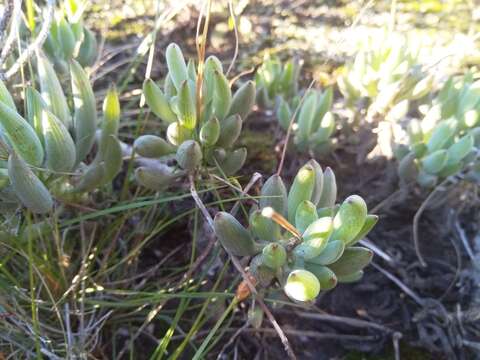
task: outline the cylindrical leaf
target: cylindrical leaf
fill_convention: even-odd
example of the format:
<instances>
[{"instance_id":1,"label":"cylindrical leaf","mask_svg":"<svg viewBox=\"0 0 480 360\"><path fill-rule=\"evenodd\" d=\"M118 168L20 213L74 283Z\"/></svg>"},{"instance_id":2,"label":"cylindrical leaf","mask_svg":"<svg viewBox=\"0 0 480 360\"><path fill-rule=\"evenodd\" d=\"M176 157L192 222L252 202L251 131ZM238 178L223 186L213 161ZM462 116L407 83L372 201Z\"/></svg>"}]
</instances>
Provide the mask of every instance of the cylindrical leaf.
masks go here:
<instances>
[{"instance_id":1,"label":"cylindrical leaf","mask_svg":"<svg viewBox=\"0 0 480 360\"><path fill-rule=\"evenodd\" d=\"M285 293L292 299L298 301L305 302L314 300L318 295L320 291L320 285L319 281L316 276L307 270L299 269L291 272L288 277L284 289Z\"/></svg>"},{"instance_id":2,"label":"cylindrical leaf","mask_svg":"<svg viewBox=\"0 0 480 360\"><path fill-rule=\"evenodd\" d=\"M14 110L3 102L0 102L0 136L3 136L7 140L9 144L19 155L23 159L28 163L35 166L41 165L44 155L42 145L34 130L27 121Z\"/></svg>"},{"instance_id":3,"label":"cylindrical leaf","mask_svg":"<svg viewBox=\"0 0 480 360\"><path fill-rule=\"evenodd\" d=\"M182 84L182 83L188 79L188 73L186 64L181 50L179 46L175 43L171 43L166 50L166 58L169 74L178 92Z\"/></svg>"},{"instance_id":4,"label":"cylindrical leaf","mask_svg":"<svg viewBox=\"0 0 480 360\"><path fill-rule=\"evenodd\" d=\"M192 140L187 140L180 145L177 150L176 155L176 159L179 165L184 169L188 171L192 171L196 169L200 165L202 158L202 151L200 145L196 141Z\"/></svg>"},{"instance_id":5,"label":"cylindrical leaf","mask_svg":"<svg viewBox=\"0 0 480 360\"><path fill-rule=\"evenodd\" d=\"M164 121L168 123L172 123L177 121L177 117L170 107L169 103L166 96L165 96L160 88L154 81L150 79L146 79L143 85L143 91L145 98L147 104L154 114Z\"/></svg>"},{"instance_id":6,"label":"cylindrical leaf","mask_svg":"<svg viewBox=\"0 0 480 360\"><path fill-rule=\"evenodd\" d=\"M245 120L251 111L255 103L255 97L256 93L255 88L255 83L252 81L248 81L240 87L235 93L232 99L231 106L230 105L229 115L234 115L238 114L242 120Z\"/></svg>"},{"instance_id":7,"label":"cylindrical leaf","mask_svg":"<svg viewBox=\"0 0 480 360\"><path fill-rule=\"evenodd\" d=\"M137 138L134 142L134 148L136 153L141 156L149 158L158 158L175 152L175 148L163 139L157 136L153 135L144 135Z\"/></svg>"},{"instance_id":8,"label":"cylindrical leaf","mask_svg":"<svg viewBox=\"0 0 480 360\"><path fill-rule=\"evenodd\" d=\"M90 151L95 141L95 134L97 126L97 121L96 102L92 87L86 73L76 61L72 60L70 63L70 67L72 82L72 90L75 113L74 118L74 128L77 159L77 163L83 161Z\"/></svg>"},{"instance_id":9,"label":"cylindrical leaf","mask_svg":"<svg viewBox=\"0 0 480 360\"><path fill-rule=\"evenodd\" d=\"M288 221L293 224L295 222L295 218L298 205L305 200L310 200L315 186L315 176L316 178L315 170L311 165L307 163L298 172L290 189L288 196Z\"/></svg>"},{"instance_id":10,"label":"cylindrical leaf","mask_svg":"<svg viewBox=\"0 0 480 360\"><path fill-rule=\"evenodd\" d=\"M32 212L41 214L49 212L53 206L53 200L48 190L44 185L27 165L25 161L15 153L13 153L9 156L8 163L8 172L11 184L17 196L25 207L27 207Z\"/></svg>"},{"instance_id":11,"label":"cylindrical leaf","mask_svg":"<svg viewBox=\"0 0 480 360\"><path fill-rule=\"evenodd\" d=\"M231 215L225 212L220 212L215 216L214 223L215 232L220 242L228 252L236 256L253 256L259 252L258 246L254 241L247 230Z\"/></svg>"},{"instance_id":12,"label":"cylindrical leaf","mask_svg":"<svg viewBox=\"0 0 480 360\"><path fill-rule=\"evenodd\" d=\"M331 237L336 240L342 240L347 244L353 240L363 227L367 214L367 207L364 200L359 195L351 195L343 202L334 218L333 227L334 225L334 231Z\"/></svg>"}]
</instances>

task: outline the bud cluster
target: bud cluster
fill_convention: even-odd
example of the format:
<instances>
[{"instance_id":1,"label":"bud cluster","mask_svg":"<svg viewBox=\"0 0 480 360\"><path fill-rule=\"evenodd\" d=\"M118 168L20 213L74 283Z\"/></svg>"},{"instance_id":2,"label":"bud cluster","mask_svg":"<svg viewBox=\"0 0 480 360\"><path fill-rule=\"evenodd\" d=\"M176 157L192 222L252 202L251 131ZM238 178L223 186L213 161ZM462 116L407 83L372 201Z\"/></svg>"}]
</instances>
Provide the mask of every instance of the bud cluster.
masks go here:
<instances>
[{"instance_id":1,"label":"bud cluster","mask_svg":"<svg viewBox=\"0 0 480 360\"><path fill-rule=\"evenodd\" d=\"M257 89L257 102L259 106L267 108L275 107L275 113L280 125L284 130L288 129L294 115L294 111L300 106L293 122L294 142L298 150L302 152L311 151L314 155L321 156L327 154L334 149L334 140L330 138L336 129L336 125L334 117L330 111L333 100L333 88L328 88L323 92L319 90L308 90L303 100L298 88L298 79L301 68L297 60L290 60L284 66L278 58L267 58L257 71L255 78Z\"/></svg>"},{"instance_id":2,"label":"bud cluster","mask_svg":"<svg viewBox=\"0 0 480 360\"><path fill-rule=\"evenodd\" d=\"M255 85L251 80L245 83L233 94L231 84L224 74L221 62L214 56L208 57L202 67L202 78L200 82L193 60L189 61L187 65L179 45L172 43L166 48L166 57L168 73L165 79L163 90L151 79L146 79L143 85L145 100L151 111L167 125L166 139L155 135L142 135L133 142L135 151L138 155L148 158L160 158L167 155L174 155L179 168L177 171L168 167L148 166L144 165L136 169L136 179L142 185L154 190L160 190L171 184L176 177L181 176L186 172L192 172L202 167L210 166L227 175L235 174L243 165L246 159L247 149L233 147L241 133L244 120L252 110L255 100Z\"/></svg>"},{"instance_id":3,"label":"bud cluster","mask_svg":"<svg viewBox=\"0 0 480 360\"><path fill-rule=\"evenodd\" d=\"M34 213L46 213L52 209L53 201L50 190L59 188L80 191L90 190L112 180L120 170L122 159L121 147L117 137L120 110L116 91L110 90L105 101L104 119L97 156L89 167L85 167L75 185L69 184L65 177L76 170L81 170L82 164L94 145L97 127L97 114L95 97L87 74L78 62L72 60L68 63L70 77L73 108L69 107L65 93L52 65L46 57L39 53L37 57L37 78L40 92L33 85L26 88L24 94L26 113L22 117L6 86L0 81L0 201L11 204L13 209L17 204L22 204Z\"/></svg>"},{"instance_id":4,"label":"bud cluster","mask_svg":"<svg viewBox=\"0 0 480 360\"><path fill-rule=\"evenodd\" d=\"M267 180L262 188L259 206L251 210L248 229L227 212L219 212L214 219L215 233L223 246L231 255L252 257L250 264L250 272L262 287L271 289L279 284L290 299L297 301L312 301L317 297L320 291L334 288L338 282L351 282L362 278L363 268L371 261L372 253L369 249L355 245L377 224L378 216L367 214L367 207L364 200L358 195L349 196L341 204L337 204L337 188L335 176L331 168L326 168L324 172L315 160L311 160L298 171L292 185L288 191L280 175L274 175Z\"/></svg>"},{"instance_id":5,"label":"bud cluster","mask_svg":"<svg viewBox=\"0 0 480 360\"><path fill-rule=\"evenodd\" d=\"M408 135L408 144L400 144L396 150L396 155L399 160L398 174L404 182L417 181L420 186L428 188L434 187L440 181L463 170L469 165L474 165L469 174L476 177L478 163L477 148L480 143L480 99L479 95L480 81L473 82L472 76L469 74L459 81L450 78L444 85L438 95L424 111L422 120L413 119L409 122L407 131Z\"/></svg>"}]
</instances>

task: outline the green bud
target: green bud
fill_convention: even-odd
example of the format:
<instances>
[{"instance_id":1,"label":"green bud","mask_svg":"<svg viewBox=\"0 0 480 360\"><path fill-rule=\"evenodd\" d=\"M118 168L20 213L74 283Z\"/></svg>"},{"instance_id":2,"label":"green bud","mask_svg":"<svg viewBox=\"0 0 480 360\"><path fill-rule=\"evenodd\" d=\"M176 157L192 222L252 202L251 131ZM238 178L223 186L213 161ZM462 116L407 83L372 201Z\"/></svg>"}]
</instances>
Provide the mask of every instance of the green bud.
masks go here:
<instances>
[{"instance_id":1,"label":"green bud","mask_svg":"<svg viewBox=\"0 0 480 360\"><path fill-rule=\"evenodd\" d=\"M181 50L179 46L175 43L171 43L166 50L166 59L170 77L177 90L179 92L183 82L185 82L188 78L188 73L186 64Z\"/></svg>"},{"instance_id":2,"label":"green bud","mask_svg":"<svg viewBox=\"0 0 480 360\"><path fill-rule=\"evenodd\" d=\"M319 201L318 202L317 207L321 208L326 207L331 207L335 205L337 194L337 189L335 175L329 166L327 167L323 174L323 184L322 193Z\"/></svg>"},{"instance_id":3,"label":"green bud","mask_svg":"<svg viewBox=\"0 0 480 360\"><path fill-rule=\"evenodd\" d=\"M338 212L335 217L333 223L334 231L332 235L334 239L342 240L347 244L353 240L363 227L367 214L367 206L362 198L357 195L350 195L341 205Z\"/></svg>"},{"instance_id":4,"label":"green bud","mask_svg":"<svg viewBox=\"0 0 480 360\"><path fill-rule=\"evenodd\" d=\"M229 115L234 115L238 114L242 120L245 120L251 111L255 103L255 93L256 95L255 87L255 83L252 81L248 81L240 87L235 93L232 99L231 106L230 105Z\"/></svg>"},{"instance_id":5,"label":"green bud","mask_svg":"<svg viewBox=\"0 0 480 360\"><path fill-rule=\"evenodd\" d=\"M438 150L423 158L421 162L422 163L422 167L425 172L429 174L434 175L438 173L446 166L448 159L448 154L447 150Z\"/></svg>"},{"instance_id":6,"label":"green bud","mask_svg":"<svg viewBox=\"0 0 480 360\"><path fill-rule=\"evenodd\" d=\"M194 170L200 165L202 158L202 151L200 145L196 141L192 140L187 140L180 145L177 150L176 155L176 159L179 165L184 169L190 172Z\"/></svg>"},{"instance_id":7,"label":"green bud","mask_svg":"<svg viewBox=\"0 0 480 360\"><path fill-rule=\"evenodd\" d=\"M48 190L45 186L27 165L25 161L15 153L11 153L8 159L8 172L11 184L16 195L20 200L22 204L32 212L42 214L51 211L53 204L53 200Z\"/></svg>"},{"instance_id":8,"label":"green bud","mask_svg":"<svg viewBox=\"0 0 480 360\"><path fill-rule=\"evenodd\" d=\"M166 166L158 167L149 167L141 166L135 170L135 177L139 184L149 189L157 191L162 191L166 189L174 181L175 177L172 172L170 168Z\"/></svg>"},{"instance_id":9,"label":"green bud","mask_svg":"<svg viewBox=\"0 0 480 360\"><path fill-rule=\"evenodd\" d=\"M214 225L215 232L220 242L228 252L236 256L253 256L259 252L259 246L254 241L249 232L231 215L225 212L220 212L215 216Z\"/></svg>"},{"instance_id":10,"label":"green bud","mask_svg":"<svg viewBox=\"0 0 480 360\"><path fill-rule=\"evenodd\" d=\"M267 266L273 269L277 269L283 266L286 262L287 258L287 254L285 248L281 245L276 243L272 243L265 246L262 251L263 259L263 263Z\"/></svg>"},{"instance_id":11,"label":"green bud","mask_svg":"<svg viewBox=\"0 0 480 360\"><path fill-rule=\"evenodd\" d=\"M281 236L279 225L270 219L262 215L260 210L256 210L251 213L249 220L250 227L253 234L261 240L270 242L277 241Z\"/></svg>"},{"instance_id":12,"label":"green bud","mask_svg":"<svg viewBox=\"0 0 480 360\"><path fill-rule=\"evenodd\" d=\"M142 135L135 140L133 145L136 153L143 157L152 158L158 158L175 152L175 148L166 141L158 136L152 135Z\"/></svg>"},{"instance_id":13,"label":"green bud","mask_svg":"<svg viewBox=\"0 0 480 360\"><path fill-rule=\"evenodd\" d=\"M177 121L177 117L171 108L167 98L162 91L154 81L150 79L146 79L143 84L143 91L145 98L146 103L155 115L167 123L172 123Z\"/></svg>"},{"instance_id":14,"label":"green bud","mask_svg":"<svg viewBox=\"0 0 480 360\"><path fill-rule=\"evenodd\" d=\"M219 120L215 117L207 121L202 127L200 131L200 139L201 143L206 145L209 146L213 146L218 140L220 136L220 124Z\"/></svg>"},{"instance_id":15,"label":"green bud","mask_svg":"<svg viewBox=\"0 0 480 360\"><path fill-rule=\"evenodd\" d=\"M329 269L328 267L320 265L306 262L305 265L305 269L309 271L316 276L320 283L321 290L329 290L334 288L337 284L337 278L334 272Z\"/></svg>"},{"instance_id":16,"label":"green bud","mask_svg":"<svg viewBox=\"0 0 480 360\"><path fill-rule=\"evenodd\" d=\"M292 300L304 302L314 300L318 295L320 291L320 283L316 276L310 272L302 269L298 269L291 272L288 277L284 289L285 292Z\"/></svg>"},{"instance_id":17,"label":"green bud","mask_svg":"<svg viewBox=\"0 0 480 360\"><path fill-rule=\"evenodd\" d=\"M315 205L311 202L307 200L303 200L299 205L296 211L295 222L295 226L297 230L302 234L310 224L317 220L317 211Z\"/></svg>"},{"instance_id":18,"label":"green bud","mask_svg":"<svg viewBox=\"0 0 480 360\"><path fill-rule=\"evenodd\" d=\"M345 249L345 243L340 240L335 240L327 242L328 243L320 254L316 257L309 259L308 262L309 263L321 265L328 265L337 261L342 256Z\"/></svg>"},{"instance_id":19,"label":"green bud","mask_svg":"<svg viewBox=\"0 0 480 360\"><path fill-rule=\"evenodd\" d=\"M341 258L335 262L329 265L329 268L335 273L337 277L343 277L354 273L361 270L369 264L373 256L373 252L367 248L359 247L349 247L345 249L345 250Z\"/></svg>"},{"instance_id":20,"label":"green bud","mask_svg":"<svg viewBox=\"0 0 480 360\"><path fill-rule=\"evenodd\" d=\"M293 224L295 221L296 211L300 203L305 200L310 200L312 196L315 185L315 178L316 174L313 166L307 163L298 172L290 189L288 196L288 221Z\"/></svg>"},{"instance_id":21,"label":"green bud","mask_svg":"<svg viewBox=\"0 0 480 360\"><path fill-rule=\"evenodd\" d=\"M278 174L273 175L266 181L261 190L260 207L262 209L266 207L272 207L275 211L283 216L286 216L287 208L287 191L282 179Z\"/></svg>"}]
</instances>

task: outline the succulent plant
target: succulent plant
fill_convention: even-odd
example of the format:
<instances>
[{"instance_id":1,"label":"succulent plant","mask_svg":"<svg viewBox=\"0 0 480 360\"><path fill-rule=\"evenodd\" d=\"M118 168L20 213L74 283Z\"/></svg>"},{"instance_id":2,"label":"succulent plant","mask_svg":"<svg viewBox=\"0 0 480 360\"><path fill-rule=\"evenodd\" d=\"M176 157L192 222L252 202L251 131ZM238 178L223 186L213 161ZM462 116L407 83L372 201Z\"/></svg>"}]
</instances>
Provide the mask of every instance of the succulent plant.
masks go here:
<instances>
[{"instance_id":1,"label":"succulent plant","mask_svg":"<svg viewBox=\"0 0 480 360\"><path fill-rule=\"evenodd\" d=\"M323 92L319 90L309 90L301 103L293 124L294 143L300 152L311 151L314 155L321 156L327 154L335 148L335 141L332 137L336 129L336 124L334 115L330 111L333 100L333 89L330 87ZM300 98L293 102L295 107L291 106L281 98L278 103L276 114L280 124L286 131L289 126L296 107L300 100Z\"/></svg>"},{"instance_id":2,"label":"succulent plant","mask_svg":"<svg viewBox=\"0 0 480 360\"><path fill-rule=\"evenodd\" d=\"M255 80L257 92L256 99L257 99L257 103L260 107L269 109L274 107L279 98L286 99L294 99L298 94L299 88L298 81L301 65L297 59L292 59L284 64L276 56L266 56L262 64L258 69L255 75Z\"/></svg>"},{"instance_id":3,"label":"succulent plant","mask_svg":"<svg viewBox=\"0 0 480 360\"><path fill-rule=\"evenodd\" d=\"M473 82L472 75L466 75L463 79L457 80L450 78L445 84L430 106L425 111L421 120L413 119L408 123L407 135L407 144L398 144L395 153L399 161L398 172L400 177L404 182L417 181L420 186L428 188L434 187L440 181L463 170L469 165L474 165L478 163L477 148L480 143L480 81ZM475 170L471 169L471 175L475 176Z\"/></svg>"},{"instance_id":4,"label":"succulent plant","mask_svg":"<svg viewBox=\"0 0 480 360\"><path fill-rule=\"evenodd\" d=\"M292 185L288 191L280 176L274 175L267 180L262 188L259 205L253 208L250 214L248 227L244 227L237 219L227 212L219 212L214 219L215 232L221 244L231 255L251 257L250 272L261 286L268 289L279 283L287 296L296 301L312 301L317 297L320 291L334 288L338 282L351 282L361 278L363 268L371 261L372 251L356 244L377 224L378 216L367 214L367 207L364 200L358 195L349 196L340 204L336 204L337 190L335 175L329 167L323 172L316 160L311 160L298 171Z\"/></svg>"},{"instance_id":5,"label":"succulent plant","mask_svg":"<svg viewBox=\"0 0 480 360\"><path fill-rule=\"evenodd\" d=\"M398 34L389 34L380 40L368 39L362 45L361 49L352 62L345 65L341 70L337 80L338 86L345 99L347 106L354 109L363 108L366 103L367 113L370 118L379 115L390 120L397 120L403 117L408 110L410 101L420 99L429 93L432 87L433 76L426 73L419 64L418 55L418 50L412 48L406 38Z\"/></svg>"},{"instance_id":6,"label":"succulent plant","mask_svg":"<svg viewBox=\"0 0 480 360\"><path fill-rule=\"evenodd\" d=\"M23 116L18 112L14 101L5 85L0 82L0 200L11 204L13 208L21 204L35 213L45 213L51 211L53 204L52 192L64 192L68 189L75 191L86 191L110 181L120 170L122 159L120 144L117 137L120 109L116 92L112 88L107 94L104 107L104 119L98 145L99 149L94 160L87 168L83 163L95 143L97 124L96 102L88 76L80 65L74 60L69 62L70 75L73 98L73 109L70 109L61 85L52 66L46 57L39 54L37 61L40 92L32 86L26 87L24 96L26 112ZM92 168L101 168L101 176ZM74 173L73 180L68 176Z\"/></svg>"},{"instance_id":7,"label":"succulent plant","mask_svg":"<svg viewBox=\"0 0 480 360\"><path fill-rule=\"evenodd\" d=\"M79 0L65 0L63 8L57 11L44 44L43 49L56 68L63 71L68 71L68 62L74 58L82 67L92 66L96 59L98 54L98 47L96 38L94 33L83 24L83 14L86 6L86 2Z\"/></svg>"},{"instance_id":8,"label":"succulent plant","mask_svg":"<svg viewBox=\"0 0 480 360\"><path fill-rule=\"evenodd\" d=\"M257 104L261 107L275 109L275 114L281 127L287 132L296 108L300 106L293 124L294 136L294 143L298 151L303 152L309 151L318 156L328 154L334 147L335 141L331 138L336 128L334 116L330 111L333 100L333 88L328 88L323 92L319 90L309 90L302 101L302 91L299 91L298 80L300 68L298 60L290 60L284 65L277 57L266 58L257 71L255 77L257 88Z\"/></svg>"},{"instance_id":9,"label":"succulent plant","mask_svg":"<svg viewBox=\"0 0 480 360\"><path fill-rule=\"evenodd\" d=\"M136 171L136 177L139 183L154 190L160 190L171 184L174 179L188 172L211 167L219 170L227 175L235 174L244 164L246 157L246 148L235 148L235 143L241 133L243 122L251 111L255 100L255 84L251 81L247 81L232 94L230 82L224 74L221 62L214 56L208 57L204 64L200 95L198 75L192 60L187 65L179 46L173 43L167 47L166 56L168 71L163 90L151 79L146 79L143 85L145 100L151 111L167 125L166 138L150 134L141 136L134 141L134 149L138 155L149 158L160 158L167 155L174 155L179 168L140 166Z\"/></svg>"}]
</instances>

